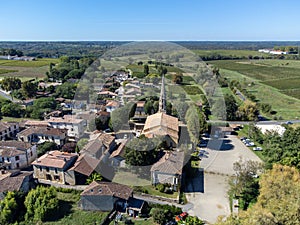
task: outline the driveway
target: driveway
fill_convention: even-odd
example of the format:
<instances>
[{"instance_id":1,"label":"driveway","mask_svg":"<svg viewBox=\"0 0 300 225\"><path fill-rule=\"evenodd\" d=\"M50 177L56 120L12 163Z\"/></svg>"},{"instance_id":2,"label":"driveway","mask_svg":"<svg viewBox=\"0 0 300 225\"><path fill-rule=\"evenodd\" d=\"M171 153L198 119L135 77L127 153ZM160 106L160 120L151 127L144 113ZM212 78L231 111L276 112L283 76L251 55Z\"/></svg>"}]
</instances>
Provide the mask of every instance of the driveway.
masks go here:
<instances>
[{"instance_id":1,"label":"driveway","mask_svg":"<svg viewBox=\"0 0 300 225\"><path fill-rule=\"evenodd\" d=\"M228 178L235 174L233 167L233 163L241 159L246 160L262 161L250 150L235 136L230 135L220 140L210 140L207 148L203 148L206 152L201 162L201 167L193 179L190 180L186 186L186 194L187 200L192 204L185 208L188 213L199 217L209 224L215 223L218 217L222 215L227 216L230 214L229 200L227 195L228 187Z\"/></svg>"}]
</instances>

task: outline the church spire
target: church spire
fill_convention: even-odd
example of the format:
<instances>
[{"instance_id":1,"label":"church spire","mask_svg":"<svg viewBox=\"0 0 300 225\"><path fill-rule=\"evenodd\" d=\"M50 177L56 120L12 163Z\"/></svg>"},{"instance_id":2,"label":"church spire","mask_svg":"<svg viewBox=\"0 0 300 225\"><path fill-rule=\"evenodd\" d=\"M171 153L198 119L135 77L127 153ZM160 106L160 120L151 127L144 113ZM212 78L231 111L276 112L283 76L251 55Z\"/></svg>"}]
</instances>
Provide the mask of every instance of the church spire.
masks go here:
<instances>
[{"instance_id":1,"label":"church spire","mask_svg":"<svg viewBox=\"0 0 300 225\"><path fill-rule=\"evenodd\" d=\"M161 87L161 89L159 101L159 110L157 111L162 112L166 113L166 97L165 88L165 84L164 73L162 76Z\"/></svg>"}]
</instances>

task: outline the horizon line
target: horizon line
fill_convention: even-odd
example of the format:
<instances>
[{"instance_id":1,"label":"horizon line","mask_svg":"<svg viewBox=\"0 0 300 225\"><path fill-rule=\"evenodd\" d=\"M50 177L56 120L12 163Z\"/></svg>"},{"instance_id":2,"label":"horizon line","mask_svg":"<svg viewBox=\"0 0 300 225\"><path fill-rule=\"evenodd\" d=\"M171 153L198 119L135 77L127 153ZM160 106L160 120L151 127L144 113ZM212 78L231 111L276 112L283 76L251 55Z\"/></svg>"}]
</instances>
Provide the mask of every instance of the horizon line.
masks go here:
<instances>
[{"instance_id":1,"label":"horizon line","mask_svg":"<svg viewBox=\"0 0 300 225\"><path fill-rule=\"evenodd\" d=\"M300 40L262 40L264 39L258 40L164 40L155 39L151 40L0 40L0 42L152 42L150 41L155 42L300 42Z\"/></svg>"}]
</instances>

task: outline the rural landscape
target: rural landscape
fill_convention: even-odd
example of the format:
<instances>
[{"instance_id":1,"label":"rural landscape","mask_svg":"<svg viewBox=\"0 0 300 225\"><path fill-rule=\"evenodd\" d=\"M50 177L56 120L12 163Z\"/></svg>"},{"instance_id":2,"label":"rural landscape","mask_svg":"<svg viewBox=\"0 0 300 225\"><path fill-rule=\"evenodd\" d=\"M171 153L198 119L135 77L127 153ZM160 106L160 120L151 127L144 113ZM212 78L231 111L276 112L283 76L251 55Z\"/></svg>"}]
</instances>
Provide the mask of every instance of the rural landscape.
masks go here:
<instances>
[{"instance_id":1,"label":"rural landscape","mask_svg":"<svg viewBox=\"0 0 300 225\"><path fill-rule=\"evenodd\" d=\"M234 1L192 1L186 4L180 1L124 2L116 0L110 2L86 1L42 1L29 0L25 3L3 2L0 44L0 225L127 225L300 225L300 42L297 27L299 3L293 0L268 2L246 1L238 4ZM282 16L277 13L288 12L288 16Z\"/></svg>"}]
</instances>

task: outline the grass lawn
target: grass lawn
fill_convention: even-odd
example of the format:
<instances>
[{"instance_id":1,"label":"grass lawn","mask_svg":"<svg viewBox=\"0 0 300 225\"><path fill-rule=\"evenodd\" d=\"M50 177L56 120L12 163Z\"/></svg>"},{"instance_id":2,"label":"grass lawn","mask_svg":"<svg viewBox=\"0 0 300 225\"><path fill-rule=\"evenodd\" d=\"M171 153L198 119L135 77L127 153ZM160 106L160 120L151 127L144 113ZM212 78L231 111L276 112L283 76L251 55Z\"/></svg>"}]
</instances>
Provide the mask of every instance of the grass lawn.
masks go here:
<instances>
[{"instance_id":1,"label":"grass lawn","mask_svg":"<svg viewBox=\"0 0 300 225\"><path fill-rule=\"evenodd\" d=\"M163 193L155 189L155 187L151 185L147 185L149 186L144 186L143 189L146 190L147 190L148 194L157 196L161 196L163 197L176 199L178 196L178 192L173 192L173 194L169 194Z\"/></svg>"},{"instance_id":2,"label":"grass lawn","mask_svg":"<svg viewBox=\"0 0 300 225\"><path fill-rule=\"evenodd\" d=\"M131 186L146 186L151 184L151 181L138 177L138 175L132 172L124 171L117 171L113 179L113 182L124 184ZM124 179L125 178L127 179Z\"/></svg>"},{"instance_id":3,"label":"grass lawn","mask_svg":"<svg viewBox=\"0 0 300 225\"><path fill-rule=\"evenodd\" d=\"M58 192L58 196L60 208L59 212L53 217L53 221L44 222L43 224L46 225L78 225L101 224L101 223L105 218L108 214L107 212L97 212L85 211L81 210L78 206L78 202L80 198L80 194L78 193L66 193Z\"/></svg>"},{"instance_id":4,"label":"grass lawn","mask_svg":"<svg viewBox=\"0 0 300 225\"><path fill-rule=\"evenodd\" d=\"M35 120L32 118L22 118L8 117L4 116L1 121L6 122L19 122L23 120ZM1 95L0 98L1 100Z\"/></svg>"},{"instance_id":5,"label":"grass lawn","mask_svg":"<svg viewBox=\"0 0 300 225\"><path fill-rule=\"evenodd\" d=\"M45 58L41 58L43 59L38 59L34 61L28 61L10 60L0 60L0 65L3 66L8 66L25 67L40 67L48 65L52 62L53 63L58 63L59 61L59 59Z\"/></svg>"}]
</instances>

